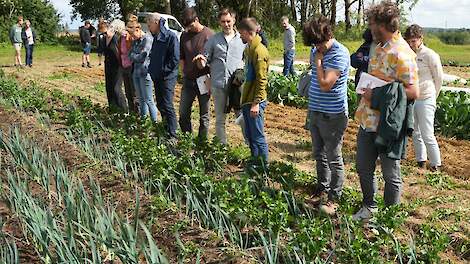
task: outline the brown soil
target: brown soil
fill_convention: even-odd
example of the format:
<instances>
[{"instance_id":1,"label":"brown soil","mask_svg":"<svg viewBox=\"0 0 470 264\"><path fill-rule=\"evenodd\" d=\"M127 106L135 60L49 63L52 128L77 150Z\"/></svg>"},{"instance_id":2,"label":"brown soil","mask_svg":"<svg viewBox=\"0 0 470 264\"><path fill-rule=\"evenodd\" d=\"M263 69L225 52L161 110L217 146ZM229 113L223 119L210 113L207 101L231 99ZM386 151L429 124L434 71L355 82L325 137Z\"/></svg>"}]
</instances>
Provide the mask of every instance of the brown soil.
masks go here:
<instances>
[{"instance_id":1,"label":"brown soil","mask_svg":"<svg viewBox=\"0 0 470 264\"><path fill-rule=\"evenodd\" d=\"M427 222L436 210L448 208L456 212L462 211L463 216L460 221L450 217L437 221L444 227L455 226L457 231L452 231L452 236L469 239L470 229L470 169L470 141L467 141L438 137L444 166L443 170L457 186L453 189L442 189L431 186L427 183L423 172L414 168L413 149L410 142L407 159L402 163L409 168L409 173L404 176L403 200L406 202L425 201L409 218L402 231L403 235L416 229L419 224ZM266 111L266 133L269 143L270 159L295 163L298 168L313 173L315 164L311 157L311 140L309 132L303 128L306 116L305 110L292 107L275 105L270 103ZM73 67L59 67L51 64L47 71L37 74L32 74L25 72L18 76L21 80L34 80L49 88L56 88L72 94L78 93L88 96L97 103L106 103L104 92L98 92L92 88L103 79L102 69L95 68L90 70ZM345 134L343 151L345 159L347 175L346 185L358 188L359 180L353 169L356 145L356 137L358 126L355 121L350 121L349 125ZM174 235L160 226L154 230L157 237L170 256L175 256ZM230 116L227 120L227 134L232 145L242 144L243 140L239 127L234 124L234 117ZM455 263L466 263L460 258L452 250L443 254L443 259ZM70 80L46 80L46 76L64 72L71 73ZM178 215L168 214L172 217L161 216L174 224L177 219L181 219ZM178 84L175 99L175 106L178 107L180 88ZM211 134L214 135L214 116L211 120ZM131 190L126 201L134 199ZM440 198L436 204L429 203L432 199ZM214 244L208 243L207 249L209 253ZM379 194L383 192L383 183L381 181ZM172 224L162 224L168 228ZM195 132L198 124L194 122ZM193 119L197 120L196 112ZM194 241L190 236L189 241ZM73 88L78 86L78 90ZM160 235L162 231L165 235ZM403 236L408 239L408 235Z\"/></svg>"}]
</instances>

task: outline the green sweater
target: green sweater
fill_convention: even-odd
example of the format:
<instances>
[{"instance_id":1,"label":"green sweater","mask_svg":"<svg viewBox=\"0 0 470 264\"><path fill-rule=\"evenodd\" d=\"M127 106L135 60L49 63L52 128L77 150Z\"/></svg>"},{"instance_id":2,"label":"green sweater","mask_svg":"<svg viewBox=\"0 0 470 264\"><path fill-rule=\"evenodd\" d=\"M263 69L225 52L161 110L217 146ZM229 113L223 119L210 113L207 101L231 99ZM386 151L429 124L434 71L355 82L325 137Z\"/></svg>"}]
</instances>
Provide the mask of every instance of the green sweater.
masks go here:
<instances>
[{"instance_id":1,"label":"green sweater","mask_svg":"<svg viewBox=\"0 0 470 264\"><path fill-rule=\"evenodd\" d=\"M266 47L261 44L261 39L257 34L250 44L246 47L244 52L246 61L245 70L245 80L241 100L241 106L248 104L259 103L266 100L267 96L267 92L269 59L269 53Z\"/></svg>"}]
</instances>

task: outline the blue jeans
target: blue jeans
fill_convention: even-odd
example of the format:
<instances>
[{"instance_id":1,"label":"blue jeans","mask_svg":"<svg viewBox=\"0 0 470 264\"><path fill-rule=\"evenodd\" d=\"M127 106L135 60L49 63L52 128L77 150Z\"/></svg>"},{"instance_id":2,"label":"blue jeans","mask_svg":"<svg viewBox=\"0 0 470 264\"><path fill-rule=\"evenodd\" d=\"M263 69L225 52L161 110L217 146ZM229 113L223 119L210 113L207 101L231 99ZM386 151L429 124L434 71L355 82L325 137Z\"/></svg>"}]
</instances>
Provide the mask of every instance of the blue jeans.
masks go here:
<instances>
[{"instance_id":1,"label":"blue jeans","mask_svg":"<svg viewBox=\"0 0 470 264\"><path fill-rule=\"evenodd\" d=\"M284 54L284 62L283 75L286 76L289 74L295 75L296 74L294 68L294 62L295 50L289 50L291 51L286 51Z\"/></svg>"},{"instance_id":2,"label":"blue jeans","mask_svg":"<svg viewBox=\"0 0 470 264\"><path fill-rule=\"evenodd\" d=\"M153 80L155 89L156 101L157 107L160 112L166 128L167 130L168 136L172 138L176 137L176 133L177 125L176 116L173 102L175 85L176 85L177 77L165 80L163 79L159 79Z\"/></svg>"},{"instance_id":3,"label":"blue jeans","mask_svg":"<svg viewBox=\"0 0 470 264\"><path fill-rule=\"evenodd\" d=\"M153 122L157 121L157 109L156 104L154 100L153 93L153 85L152 80L150 74L145 75L147 76L142 76L139 74L133 74L133 79L134 85L139 95L139 108L141 118L145 118L150 111L150 117Z\"/></svg>"},{"instance_id":4,"label":"blue jeans","mask_svg":"<svg viewBox=\"0 0 470 264\"><path fill-rule=\"evenodd\" d=\"M33 63L33 57L34 45L27 45L29 44L25 45L26 53L26 59L25 57L26 61L25 62L26 66L31 66Z\"/></svg>"},{"instance_id":5,"label":"blue jeans","mask_svg":"<svg viewBox=\"0 0 470 264\"><path fill-rule=\"evenodd\" d=\"M268 147L266 139L264 132L264 113L266 106L266 101L259 103L259 113L257 117L254 118L250 116L251 104L244 105L242 108L244 120L245 120L245 135L248 141L250 148L252 157L257 158L262 157L266 162L268 159Z\"/></svg>"}]
</instances>

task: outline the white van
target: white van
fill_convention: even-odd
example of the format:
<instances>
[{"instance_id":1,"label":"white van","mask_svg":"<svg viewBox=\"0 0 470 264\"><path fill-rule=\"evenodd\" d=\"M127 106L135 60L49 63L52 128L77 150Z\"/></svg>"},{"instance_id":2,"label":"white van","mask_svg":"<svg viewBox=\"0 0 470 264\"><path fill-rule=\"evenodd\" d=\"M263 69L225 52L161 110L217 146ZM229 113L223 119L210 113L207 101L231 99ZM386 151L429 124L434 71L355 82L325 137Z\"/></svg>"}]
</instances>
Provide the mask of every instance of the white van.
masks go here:
<instances>
[{"instance_id":1,"label":"white van","mask_svg":"<svg viewBox=\"0 0 470 264\"><path fill-rule=\"evenodd\" d=\"M160 16L166 20L165 27L166 27L171 31L173 31L177 36L179 41L181 35L184 30L183 26L181 24L174 16L166 14L160 14ZM146 21L147 15L151 12L139 12L138 14L137 12L138 22L142 25L142 29L146 32L148 32L148 27Z\"/></svg>"}]
</instances>

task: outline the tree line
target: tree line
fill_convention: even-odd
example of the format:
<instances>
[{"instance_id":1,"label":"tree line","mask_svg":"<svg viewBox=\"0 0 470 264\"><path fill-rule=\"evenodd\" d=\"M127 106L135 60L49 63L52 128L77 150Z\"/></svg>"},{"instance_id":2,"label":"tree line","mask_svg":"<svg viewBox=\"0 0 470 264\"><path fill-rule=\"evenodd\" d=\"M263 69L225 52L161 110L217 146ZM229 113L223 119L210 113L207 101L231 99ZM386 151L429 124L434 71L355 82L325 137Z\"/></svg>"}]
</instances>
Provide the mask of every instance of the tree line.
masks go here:
<instances>
[{"instance_id":1,"label":"tree line","mask_svg":"<svg viewBox=\"0 0 470 264\"><path fill-rule=\"evenodd\" d=\"M17 22L18 16L22 15L26 19L30 20L34 29L35 29L40 41L47 42L53 41L59 28L60 17L52 4L47 0L0 0L0 43L9 42L8 34L11 26Z\"/></svg>"},{"instance_id":2,"label":"tree line","mask_svg":"<svg viewBox=\"0 0 470 264\"><path fill-rule=\"evenodd\" d=\"M311 17L320 14L329 17L334 26L339 18L338 10L343 10L344 23L346 32L350 30L354 25L361 26L364 24L364 11L367 6L380 0L195 0L191 1L187 0L71 0L70 2L73 7L75 15L79 15L84 19L99 19L100 17L109 18L120 16L125 18L131 13L138 11L155 11L174 15L176 18L180 18L182 10L193 2L203 23L213 27L217 27L217 11L224 7L229 7L235 10L240 17L255 17L266 30L272 34L280 31L279 23L273 23L278 21L282 15L287 15L298 26L304 23ZM413 6L419 0L394 0L399 5L404 6Z\"/></svg>"}]
</instances>

